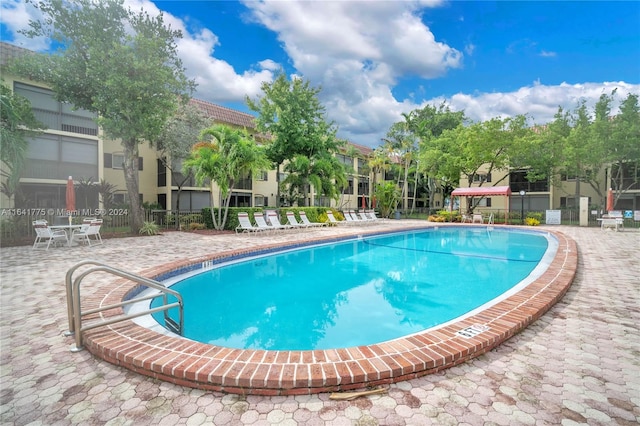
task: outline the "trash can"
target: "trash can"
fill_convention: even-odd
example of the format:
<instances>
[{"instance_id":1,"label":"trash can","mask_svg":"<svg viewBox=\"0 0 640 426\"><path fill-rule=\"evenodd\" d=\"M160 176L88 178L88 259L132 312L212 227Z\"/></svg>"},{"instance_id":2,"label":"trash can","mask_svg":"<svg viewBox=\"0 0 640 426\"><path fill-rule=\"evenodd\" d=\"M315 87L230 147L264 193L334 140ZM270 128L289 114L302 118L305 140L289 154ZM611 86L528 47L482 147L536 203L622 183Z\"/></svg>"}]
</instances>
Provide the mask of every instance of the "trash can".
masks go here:
<instances>
[{"instance_id":1,"label":"trash can","mask_svg":"<svg viewBox=\"0 0 640 426\"><path fill-rule=\"evenodd\" d=\"M394 214L395 221L396 220L400 220L400 211L398 210L396 210Z\"/></svg>"}]
</instances>

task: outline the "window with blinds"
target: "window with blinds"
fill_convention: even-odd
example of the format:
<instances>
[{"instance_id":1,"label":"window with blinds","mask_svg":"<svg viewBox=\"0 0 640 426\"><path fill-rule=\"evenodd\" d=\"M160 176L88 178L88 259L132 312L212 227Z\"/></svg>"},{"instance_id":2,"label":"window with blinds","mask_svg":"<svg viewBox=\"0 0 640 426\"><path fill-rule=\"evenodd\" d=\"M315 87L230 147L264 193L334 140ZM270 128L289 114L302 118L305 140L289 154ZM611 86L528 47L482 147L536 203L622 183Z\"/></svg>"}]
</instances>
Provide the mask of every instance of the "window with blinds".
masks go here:
<instances>
[{"instance_id":1,"label":"window with blinds","mask_svg":"<svg viewBox=\"0 0 640 426\"><path fill-rule=\"evenodd\" d=\"M72 104L58 102L55 98L53 91L47 89L18 82L14 82L14 92L24 97L30 101L34 115L41 122L49 129L92 136L97 136L98 132L98 127L96 121L97 115L89 111L82 109L75 109Z\"/></svg>"}]
</instances>

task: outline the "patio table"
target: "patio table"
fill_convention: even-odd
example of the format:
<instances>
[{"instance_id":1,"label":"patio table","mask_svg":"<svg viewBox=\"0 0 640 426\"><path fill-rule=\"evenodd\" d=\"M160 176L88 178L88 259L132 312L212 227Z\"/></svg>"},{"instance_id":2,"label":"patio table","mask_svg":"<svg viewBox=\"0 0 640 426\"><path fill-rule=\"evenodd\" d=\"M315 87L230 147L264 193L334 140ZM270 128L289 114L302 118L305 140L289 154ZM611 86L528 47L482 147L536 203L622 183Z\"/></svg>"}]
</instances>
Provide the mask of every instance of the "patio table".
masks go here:
<instances>
[{"instance_id":1,"label":"patio table","mask_svg":"<svg viewBox=\"0 0 640 426\"><path fill-rule=\"evenodd\" d=\"M63 225L50 225L49 228L53 230L58 230L60 229L64 230L67 235L68 239L68 246L71 247L72 241L72 234L74 229L78 229L82 227L82 225L80 224L67 224Z\"/></svg>"}]
</instances>

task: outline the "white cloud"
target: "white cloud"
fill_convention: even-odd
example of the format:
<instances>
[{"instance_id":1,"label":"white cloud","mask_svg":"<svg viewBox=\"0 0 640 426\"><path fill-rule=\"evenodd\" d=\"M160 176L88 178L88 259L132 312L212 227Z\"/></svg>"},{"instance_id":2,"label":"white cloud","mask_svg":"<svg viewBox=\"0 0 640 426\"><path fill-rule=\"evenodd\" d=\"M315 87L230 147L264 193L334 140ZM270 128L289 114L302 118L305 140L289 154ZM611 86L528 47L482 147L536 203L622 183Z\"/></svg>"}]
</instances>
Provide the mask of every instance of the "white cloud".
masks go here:
<instances>
[{"instance_id":1,"label":"white cloud","mask_svg":"<svg viewBox=\"0 0 640 426\"><path fill-rule=\"evenodd\" d=\"M18 46L35 51L42 51L48 49L50 45L50 41L42 37L30 39L23 35L18 33L18 31L28 29L28 25L30 20L40 19L42 16L39 10L32 5L20 0L4 0L0 2L0 15L3 23L14 36L12 43Z\"/></svg>"},{"instance_id":2,"label":"white cloud","mask_svg":"<svg viewBox=\"0 0 640 426\"><path fill-rule=\"evenodd\" d=\"M536 81L533 85L522 87L516 91L503 93L481 93L472 95L460 93L448 98L438 98L427 101L428 104L437 105L444 101L456 111L464 110L467 117L474 121L482 121L497 117L511 117L521 114L528 114L536 124L543 124L552 121L560 105L565 111L573 111L583 99L587 107L591 110L602 94L611 94L612 90L617 89L616 99L621 102L629 93L640 94L640 85L621 82L587 83L577 84L563 83L559 85L543 85ZM617 102L612 111L614 115L617 111Z\"/></svg>"},{"instance_id":3,"label":"white cloud","mask_svg":"<svg viewBox=\"0 0 640 426\"><path fill-rule=\"evenodd\" d=\"M164 20L175 30L180 30L184 37L178 41L178 53L182 60L188 77L194 79L198 85L196 97L215 103L234 102L242 102L245 96L254 97L261 93L260 87L263 81L273 81L274 73L280 66L268 57L254 65L256 68L237 72L231 64L215 57L215 49L221 42L214 32L206 28L198 28L194 30L188 27L184 20L164 12ZM136 11L142 8L153 16L158 15L160 11L155 4L147 0L126 0L125 5Z\"/></svg>"},{"instance_id":4,"label":"white cloud","mask_svg":"<svg viewBox=\"0 0 640 426\"><path fill-rule=\"evenodd\" d=\"M571 112L583 98L591 108L603 93L608 94L618 87L617 100L623 99L629 93L640 94L640 85L617 82L545 85L537 81L511 92L481 93L459 93L447 98L441 97L424 98L424 80L403 98L393 93L401 79L406 77L437 78L444 75L450 70L462 67L462 52L439 41L419 17L421 7L439 5L439 1L429 2L406 1L398 2L353 1L315 2L249 1L244 4L253 12L253 19L276 33L294 67L293 75L309 80L314 87L321 86L320 100L325 105L328 117L340 127L338 136L363 145L377 147L391 125L401 119L401 114L428 104L435 105L445 102L454 110L463 110L471 120L477 121L528 113L537 124L551 121L559 106ZM229 63L216 57L216 48L222 43L233 43L235 40L220 40L214 29L190 27L191 17L179 18L165 13L165 21L184 34L177 47L189 76L199 83L195 97L215 103L243 103L245 96L253 98L259 95L262 82L271 81L281 65L266 56L249 68L237 70ZM27 28L29 19L39 19L38 10L18 0L6 0L1 3L2 21L14 35L12 42L30 49L42 51L48 48L47 40L30 40L16 34L18 30ZM136 11L142 7L153 15L160 13L156 5L147 0L129 0L125 3ZM538 50L535 42L524 38L515 42L509 48L510 52ZM462 47L468 56L473 54L477 46L469 44ZM553 56L556 52L542 51L540 55Z\"/></svg>"},{"instance_id":5,"label":"white cloud","mask_svg":"<svg viewBox=\"0 0 640 426\"><path fill-rule=\"evenodd\" d=\"M364 145L377 145L389 126L400 118L400 113L418 106L395 98L392 92L401 77L414 76L429 79L445 75L448 70L462 67L462 52L438 40L419 17L420 8L436 6L442 2L367 2L363 1L307 2L286 2L265 0L243 2L253 13L255 21L276 33L297 71L314 85L322 87L320 99L326 107L328 117L340 126L340 136Z\"/></svg>"}]
</instances>

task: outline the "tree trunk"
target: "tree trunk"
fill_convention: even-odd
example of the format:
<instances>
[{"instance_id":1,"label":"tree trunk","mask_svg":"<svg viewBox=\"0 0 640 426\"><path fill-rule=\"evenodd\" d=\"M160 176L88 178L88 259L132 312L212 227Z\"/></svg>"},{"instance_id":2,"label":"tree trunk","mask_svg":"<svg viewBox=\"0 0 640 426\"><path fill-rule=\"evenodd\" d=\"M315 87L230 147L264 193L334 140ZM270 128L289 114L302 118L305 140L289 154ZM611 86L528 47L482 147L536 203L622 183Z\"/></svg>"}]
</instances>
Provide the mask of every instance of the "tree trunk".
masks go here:
<instances>
[{"instance_id":1,"label":"tree trunk","mask_svg":"<svg viewBox=\"0 0 640 426\"><path fill-rule=\"evenodd\" d=\"M278 210L280 206L279 202L280 198L280 172L279 174L280 168L280 164L276 164L276 183L277 187L276 192L276 201L275 206Z\"/></svg>"},{"instance_id":2,"label":"tree trunk","mask_svg":"<svg viewBox=\"0 0 640 426\"><path fill-rule=\"evenodd\" d=\"M131 230L136 235L143 224L144 219L139 196L138 152L137 149L137 144L135 140L129 140L122 142L124 158L123 169L127 191L129 196L129 205L130 209L129 214Z\"/></svg>"}]
</instances>

